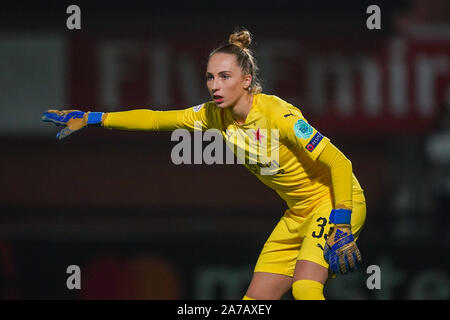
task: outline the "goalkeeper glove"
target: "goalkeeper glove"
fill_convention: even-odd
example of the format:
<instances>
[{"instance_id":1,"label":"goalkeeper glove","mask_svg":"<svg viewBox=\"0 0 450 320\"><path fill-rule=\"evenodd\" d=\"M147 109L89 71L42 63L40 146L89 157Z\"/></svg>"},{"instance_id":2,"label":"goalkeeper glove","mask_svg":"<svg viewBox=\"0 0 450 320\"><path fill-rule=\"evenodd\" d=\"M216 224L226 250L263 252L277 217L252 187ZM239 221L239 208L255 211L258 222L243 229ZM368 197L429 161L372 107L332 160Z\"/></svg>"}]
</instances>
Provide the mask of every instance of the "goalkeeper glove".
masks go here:
<instances>
[{"instance_id":1,"label":"goalkeeper glove","mask_svg":"<svg viewBox=\"0 0 450 320\"><path fill-rule=\"evenodd\" d=\"M74 132L78 131L88 126L94 125L100 125L102 120L103 112L85 112L77 110L49 110L44 112L41 118L42 121L47 122L51 122L58 126L64 126L64 128L57 133L56 138L59 140L61 140Z\"/></svg>"},{"instance_id":2,"label":"goalkeeper glove","mask_svg":"<svg viewBox=\"0 0 450 320\"><path fill-rule=\"evenodd\" d=\"M345 209L333 209L328 220L335 225L330 230L324 250L324 257L330 266L331 272L345 274L354 271L361 265L362 261L360 252L356 245L351 229L350 221L351 219L351 210Z\"/></svg>"}]
</instances>

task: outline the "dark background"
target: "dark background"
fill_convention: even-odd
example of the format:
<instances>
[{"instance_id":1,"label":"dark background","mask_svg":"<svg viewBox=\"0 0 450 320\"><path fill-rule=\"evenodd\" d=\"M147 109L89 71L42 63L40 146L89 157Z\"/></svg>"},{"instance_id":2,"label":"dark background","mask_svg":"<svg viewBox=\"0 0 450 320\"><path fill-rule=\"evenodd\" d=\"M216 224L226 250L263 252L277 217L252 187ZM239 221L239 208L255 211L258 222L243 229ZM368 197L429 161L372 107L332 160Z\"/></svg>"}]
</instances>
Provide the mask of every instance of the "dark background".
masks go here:
<instances>
[{"instance_id":1,"label":"dark background","mask_svg":"<svg viewBox=\"0 0 450 320\"><path fill-rule=\"evenodd\" d=\"M276 95L299 107L312 125L329 138L350 160L367 198L367 221L358 242L364 258L364 268L356 273L330 280L324 292L329 299L449 299L450 118L450 18L448 1L247 1L169 1L154 3L150 1L45 1L2 3L0 13L0 297L4 299L241 299L247 287L260 249L286 208L280 198L239 165L175 165L171 160L172 141L168 132L122 132L92 128L57 143L55 127L40 122L40 114L48 108L114 111L142 108L165 110L186 108L209 100L203 78L208 52L224 42L237 27L247 27L254 36L253 48L258 60L265 93ZM81 30L68 30L66 8L73 3L81 8ZM381 8L381 30L368 30L366 8L373 3ZM368 290L366 267L377 264L381 271L381 290ZM81 290L69 290L66 285L69 265L81 267Z\"/></svg>"}]
</instances>

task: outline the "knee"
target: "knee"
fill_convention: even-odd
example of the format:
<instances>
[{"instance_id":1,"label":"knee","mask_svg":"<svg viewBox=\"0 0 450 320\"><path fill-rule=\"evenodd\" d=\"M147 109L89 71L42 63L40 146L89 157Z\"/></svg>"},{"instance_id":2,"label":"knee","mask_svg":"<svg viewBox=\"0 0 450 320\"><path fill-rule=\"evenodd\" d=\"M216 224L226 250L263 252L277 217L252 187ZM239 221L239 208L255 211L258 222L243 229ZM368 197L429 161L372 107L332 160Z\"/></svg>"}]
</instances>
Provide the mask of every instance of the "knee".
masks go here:
<instances>
[{"instance_id":1,"label":"knee","mask_svg":"<svg viewBox=\"0 0 450 320\"><path fill-rule=\"evenodd\" d=\"M292 288L292 293L295 300L325 300L323 293L323 284L319 282L312 280L298 280L293 283Z\"/></svg>"}]
</instances>

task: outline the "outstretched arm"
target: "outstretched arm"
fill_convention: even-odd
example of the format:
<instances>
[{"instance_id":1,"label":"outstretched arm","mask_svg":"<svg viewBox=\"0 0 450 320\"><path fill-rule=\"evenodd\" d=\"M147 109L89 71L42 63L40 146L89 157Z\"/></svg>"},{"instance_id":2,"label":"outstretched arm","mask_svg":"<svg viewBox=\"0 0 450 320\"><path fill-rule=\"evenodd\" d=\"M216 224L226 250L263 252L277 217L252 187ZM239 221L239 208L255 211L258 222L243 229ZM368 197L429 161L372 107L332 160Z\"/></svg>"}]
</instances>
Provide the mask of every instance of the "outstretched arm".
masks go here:
<instances>
[{"instance_id":1,"label":"outstretched arm","mask_svg":"<svg viewBox=\"0 0 450 320\"><path fill-rule=\"evenodd\" d=\"M185 109L168 111L157 111L146 109L139 109L127 111L106 113L98 112L85 112L77 110L49 110L44 112L41 119L45 122L51 122L59 126L65 127L58 133L56 138L60 140L77 131L89 126L100 126L111 129L141 131L171 131L179 128L194 129L199 122L203 130L207 125L206 108L201 108L200 105L195 107Z\"/></svg>"},{"instance_id":2,"label":"outstretched arm","mask_svg":"<svg viewBox=\"0 0 450 320\"><path fill-rule=\"evenodd\" d=\"M102 126L111 129L127 130L146 131L171 131L183 127L183 120L184 110L164 111L157 111L146 109L133 110L120 112L104 113L102 119Z\"/></svg>"}]
</instances>

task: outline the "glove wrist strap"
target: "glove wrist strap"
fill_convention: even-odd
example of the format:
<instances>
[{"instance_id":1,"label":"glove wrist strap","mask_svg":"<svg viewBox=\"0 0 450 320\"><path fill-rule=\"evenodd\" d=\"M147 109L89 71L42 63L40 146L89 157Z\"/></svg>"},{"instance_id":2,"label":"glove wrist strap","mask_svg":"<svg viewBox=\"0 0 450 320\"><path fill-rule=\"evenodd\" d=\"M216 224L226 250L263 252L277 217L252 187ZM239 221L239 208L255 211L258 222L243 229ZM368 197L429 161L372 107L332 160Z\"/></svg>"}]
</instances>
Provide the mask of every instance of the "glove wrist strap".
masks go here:
<instances>
[{"instance_id":1,"label":"glove wrist strap","mask_svg":"<svg viewBox=\"0 0 450 320\"><path fill-rule=\"evenodd\" d=\"M329 220L331 223L338 224L345 224L349 225L351 222L351 210L347 209L333 209L330 214Z\"/></svg>"},{"instance_id":2,"label":"glove wrist strap","mask_svg":"<svg viewBox=\"0 0 450 320\"><path fill-rule=\"evenodd\" d=\"M87 125L92 126L101 125L102 120L103 112L89 112L88 114Z\"/></svg>"}]
</instances>

